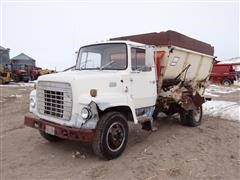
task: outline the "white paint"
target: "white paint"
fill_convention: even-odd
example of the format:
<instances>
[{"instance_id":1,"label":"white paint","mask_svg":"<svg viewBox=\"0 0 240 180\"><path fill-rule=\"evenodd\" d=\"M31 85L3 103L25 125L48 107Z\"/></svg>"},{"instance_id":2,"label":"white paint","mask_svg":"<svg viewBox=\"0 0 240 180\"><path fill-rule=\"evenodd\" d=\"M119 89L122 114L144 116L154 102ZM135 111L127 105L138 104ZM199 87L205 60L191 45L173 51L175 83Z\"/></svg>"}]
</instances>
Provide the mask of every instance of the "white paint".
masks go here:
<instances>
[{"instance_id":1,"label":"white paint","mask_svg":"<svg viewBox=\"0 0 240 180\"><path fill-rule=\"evenodd\" d=\"M124 70L104 70L99 69L91 70L78 70L52 74L39 77L38 82L43 81L47 81L46 85L40 87L43 89L52 86L57 87L55 83L66 83L71 86L72 94L72 115L70 120L61 120L56 117L51 117L45 114L37 112L36 108L30 109L34 114L43 119L63 125L75 127L77 123L75 121L82 121L78 118L82 108L87 106L92 101L96 103L99 109L103 111L108 108L120 106L126 106L130 108L132 112L134 123L138 123L138 120L136 116L135 109L146 107L154 106L157 99L157 90L156 75L154 61L154 51L153 47L146 46L142 44L126 41L119 41L122 43L126 43L128 50L128 67ZM133 70L131 66L131 47L138 48L140 47L146 51L145 57L147 66L152 68L145 70ZM97 97L91 97L90 92L91 89L97 89ZM177 67L173 70L171 66L171 71L168 72L181 71L181 67ZM187 89L177 87L179 95L180 94ZM206 73L204 71L199 71L198 75L196 75L196 80L201 75ZM109 87L110 82L116 83L116 87ZM35 98L36 94L33 90L30 97ZM164 57L165 61L169 63L170 58ZM206 64L206 69L213 64ZM170 90L166 92L173 94ZM174 54L179 54L176 50ZM163 74L162 79L166 78ZM107 43L116 43L117 41ZM192 57L200 56L198 54ZM170 68L170 64L166 68ZM37 92L39 87L37 85ZM60 85L59 89L62 89ZM191 82L193 85L194 81ZM172 98L176 100L173 96Z\"/></svg>"}]
</instances>

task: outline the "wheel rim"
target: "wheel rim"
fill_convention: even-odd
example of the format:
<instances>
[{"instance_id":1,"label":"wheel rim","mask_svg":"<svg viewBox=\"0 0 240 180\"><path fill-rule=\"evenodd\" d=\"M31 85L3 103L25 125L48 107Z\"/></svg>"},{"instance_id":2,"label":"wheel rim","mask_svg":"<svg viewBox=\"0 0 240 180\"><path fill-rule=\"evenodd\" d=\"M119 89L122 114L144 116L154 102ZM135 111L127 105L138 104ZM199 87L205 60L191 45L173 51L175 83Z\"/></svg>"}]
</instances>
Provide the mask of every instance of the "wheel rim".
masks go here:
<instances>
[{"instance_id":1,"label":"wheel rim","mask_svg":"<svg viewBox=\"0 0 240 180\"><path fill-rule=\"evenodd\" d=\"M199 111L201 111L199 107L198 109L194 110L193 113L194 118L196 122L199 122L200 120L201 112Z\"/></svg>"},{"instance_id":2,"label":"wheel rim","mask_svg":"<svg viewBox=\"0 0 240 180\"><path fill-rule=\"evenodd\" d=\"M125 129L122 123L118 122L113 123L110 127L109 127L106 138L107 145L110 150L114 152L119 150L123 145L125 140Z\"/></svg>"},{"instance_id":3,"label":"wheel rim","mask_svg":"<svg viewBox=\"0 0 240 180\"><path fill-rule=\"evenodd\" d=\"M231 85L230 84L228 81L224 81L224 85L227 86Z\"/></svg>"}]
</instances>

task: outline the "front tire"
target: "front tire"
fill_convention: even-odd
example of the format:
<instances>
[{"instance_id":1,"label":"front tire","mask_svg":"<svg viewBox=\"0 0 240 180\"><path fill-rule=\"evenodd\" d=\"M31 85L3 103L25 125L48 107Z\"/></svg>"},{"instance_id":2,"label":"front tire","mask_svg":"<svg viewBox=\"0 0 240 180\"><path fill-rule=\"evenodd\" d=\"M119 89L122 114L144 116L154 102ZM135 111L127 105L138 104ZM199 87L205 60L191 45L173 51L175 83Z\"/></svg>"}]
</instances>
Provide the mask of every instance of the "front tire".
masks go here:
<instances>
[{"instance_id":1,"label":"front tire","mask_svg":"<svg viewBox=\"0 0 240 180\"><path fill-rule=\"evenodd\" d=\"M94 142L93 143L93 149L96 155L97 155L101 158L108 160L110 160L119 157L123 152L126 146L128 137L128 128L127 119L121 113L117 112L108 112L101 117L97 125L96 132L96 138Z\"/></svg>"},{"instance_id":2,"label":"front tire","mask_svg":"<svg viewBox=\"0 0 240 180\"><path fill-rule=\"evenodd\" d=\"M185 126L195 127L200 125L202 121L202 106L199 107L195 110L188 110L190 111L183 110L180 112L180 116L181 124Z\"/></svg>"}]
</instances>

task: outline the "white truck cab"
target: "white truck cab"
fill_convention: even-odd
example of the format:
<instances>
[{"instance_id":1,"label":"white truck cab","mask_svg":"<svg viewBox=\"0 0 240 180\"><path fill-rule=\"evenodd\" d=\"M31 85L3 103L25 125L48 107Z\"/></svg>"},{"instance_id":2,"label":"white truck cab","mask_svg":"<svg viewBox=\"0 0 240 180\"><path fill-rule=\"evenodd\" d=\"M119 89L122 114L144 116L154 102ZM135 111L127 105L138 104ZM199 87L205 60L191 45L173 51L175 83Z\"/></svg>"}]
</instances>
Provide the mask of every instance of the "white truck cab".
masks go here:
<instances>
[{"instance_id":1,"label":"white truck cab","mask_svg":"<svg viewBox=\"0 0 240 180\"><path fill-rule=\"evenodd\" d=\"M180 113L181 117L181 122L185 125L196 126L200 124L202 116L202 110L201 106L204 101L203 94L211 67L213 57L205 54L172 46L161 46L157 47L130 41L122 41L116 40L103 43L98 43L81 47L79 51L75 69L71 71L64 72L46 75L39 77L35 88L30 95L30 116L25 116L25 125L38 129L43 137L49 141L57 141L62 139L86 141L92 142L94 151L97 155L105 159L112 159L118 157L124 150L126 146L128 137L128 120L136 124L140 123L145 130L154 130L153 121L157 116L159 111L169 114Z\"/></svg>"},{"instance_id":2,"label":"white truck cab","mask_svg":"<svg viewBox=\"0 0 240 180\"><path fill-rule=\"evenodd\" d=\"M103 114L112 114L121 118L125 121L132 121L138 124L138 116L145 117L144 119L149 120L152 116L156 102L157 97L156 74L154 60L154 47L134 42L126 41L109 41L109 42L90 45L80 48L76 64L76 70L47 75L39 77L36 87L31 93L30 111L39 119L39 122L48 122L40 133L45 137L54 137L60 133L56 129L55 124L62 127L73 128L96 131L97 125ZM66 131L66 138L71 139ZM112 158L116 155L107 156L107 158ZM75 139L85 140L79 137ZM128 132L124 132L126 137ZM111 130L115 130L114 126ZM37 123L37 128L40 126Z\"/></svg>"}]
</instances>

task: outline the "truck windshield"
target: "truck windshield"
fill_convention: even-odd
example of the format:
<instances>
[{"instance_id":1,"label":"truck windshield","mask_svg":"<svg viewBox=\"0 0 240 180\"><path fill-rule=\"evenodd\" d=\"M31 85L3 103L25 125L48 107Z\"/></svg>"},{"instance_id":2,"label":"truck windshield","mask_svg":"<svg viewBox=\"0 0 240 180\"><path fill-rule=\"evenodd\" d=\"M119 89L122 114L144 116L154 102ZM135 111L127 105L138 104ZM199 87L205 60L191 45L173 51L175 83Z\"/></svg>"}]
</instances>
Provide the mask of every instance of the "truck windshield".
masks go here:
<instances>
[{"instance_id":1,"label":"truck windshield","mask_svg":"<svg viewBox=\"0 0 240 180\"><path fill-rule=\"evenodd\" d=\"M92 69L107 70L123 70L127 68L127 47L125 44L121 43L111 43L109 44L102 44L94 45L83 47L80 50L79 55L77 60L76 69L79 70L88 70Z\"/></svg>"}]
</instances>

